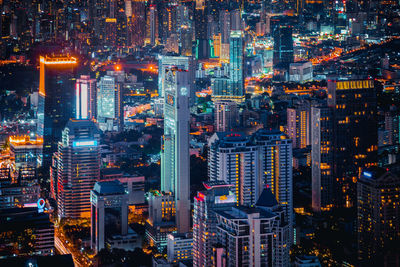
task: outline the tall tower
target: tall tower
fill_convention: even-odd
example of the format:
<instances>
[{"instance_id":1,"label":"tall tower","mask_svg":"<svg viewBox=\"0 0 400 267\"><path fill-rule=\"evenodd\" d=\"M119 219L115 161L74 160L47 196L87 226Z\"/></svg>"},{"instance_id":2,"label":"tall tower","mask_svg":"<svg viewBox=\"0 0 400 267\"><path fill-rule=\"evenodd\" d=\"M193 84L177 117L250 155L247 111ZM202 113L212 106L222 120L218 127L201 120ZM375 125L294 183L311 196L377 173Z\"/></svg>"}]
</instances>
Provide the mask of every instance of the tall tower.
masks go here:
<instances>
[{"instance_id":1,"label":"tall tower","mask_svg":"<svg viewBox=\"0 0 400 267\"><path fill-rule=\"evenodd\" d=\"M182 233L190 231L190 201L189 197L190 193L189 187L190 181L190 170L189 166L190 162L189 151L189 120L190 116L189 105L189 72L175 68L167 68L165 70L164 90L165 88L164 107L164 134L162 142L161 163L161 188L163 192L173 193L175 198L176 216L176 223L178 232Z\"/></svg>"},{"instance_id":2,"label":"tall tower","mask_svg":"<svg viewBox=\"0 0 400 267\"><path fill-rule=\"evenodd\" d=\"M97 103L96 86L96 79L91 79L90 76L81 75L80 79L77 79L76 84L76 90L75 94L76 100L76 110L75 119L96 119L97 110L96 101Z\"/></svg>"},{"instance_id":3,"label":"tall tower","mask_svg":"<svg viewBox=\"0 0 400 267\"><path fill-rule=\"evenodd\" d=\"M243 68L244 60L244 48L243 31L231 31L230 36L230 47L229 66L231 86L231 91L229 97L239 101L243 100L245 94L244 87L244 72Z\"/></svg>"},{"instance_id":4,"label":"tall tower","mask_svg":"<svg viewBox=\"0 0 400 267\"><path fill-rule=\"evenodd\" d=\"M333 172L333 154L334 152L333 147L333 129L332 110L325 105L311 107L311 136L312 140L311 145L311 150L312 164L311 168L312 180L312 209L317 212L329 209L334 205L334 198L335 186Z\"/></svg>"},{"instance_id":5,"label":"tall tower","mask_svg":"<svg viewBox=\"0 0 400 267\"><path fill-rule=\"evenodd\" d=\"M62 140L59 144L58 148L57 171L57 194L58 214L61 218L65 217L74 218L89 217L91 208L90 201L90 193L95 183L100 177L100 148L99 143L100 135L96 125L93 121L87 120L71 120L67 124L62 134Z\"/></svg>"},{"instance_id":6,"label":"tall tower","mask_svg":"<svg viewBox=\"0 0 400 267\"><path fill-rule=\"evenodd\" d=\"M237 126L238 124L238 112L237 103L227 100L219 100L215 102L215 120L216 132L220 132L231 131L233 127Z\"/></svg>"},{"instance_id":7,"label":"tall tower","mask_svg":"<svg viewBox=\"0 0 400 267\"><path fill-rule=\"evenodd\" d=\"M44 141L43 148L43 166L47 167L50 165L52 155L57 149L57 143L61 138L61 133L69 119L74 117L74 82L76 70L78 63L76 58L69 56L40 56L40 63L39 97L38 110L38 118L37 133L39 137L43 137Z\"/></svg>"},{"instance_id":8,"label":"tall tower","mask_svg":"<svg viewBox=\"0 0 400 267\"><path fill-rule=\"evenodd\" d=\"M358 249L358 257L360 261L360 266L371 266L375 265L386 266L397 266L399 262L398 246L396 245L400 237L400 211L399 207L400 203L399 191L400 185L400 166L398 165L391 165L388 169L378 168L374 168L364 169L357 184L357 207Z\"/></svg>"},{"instance_id":9,"label":"tall tower","mask_svg":"<svg viewBox=\"0 0 400 267\"><path fill-rule=\"evenodd\" d=\"M302 101L297 103L291 107L287 108L287 132L288 136L292 139L293 148L304 148L310 144L310 102L306 101Z\"/></svg>"},{"instance_id":10,"label":"tall tower","mask_svg":"<svg viewBox=\"0 0 400 267\"><path fill-rule=\"evenodd\" d=\"M254 134L255 143L260 146L260 155L261 160L260 167L263 176L262 181L263 185L269 187L284 211L286 220L289 224L291 240L293 240L293 182L292 165L293 167L292 158L292 141L286 135L279 131L275 130L270 130L261 129Z\"/></svg>"},{"instance_id":11,"label":"tall tower","mask_svg":"<svg viewBox=\"0 0 400 267\"><path fill-rule=\"evenodd\" d=\"M279 64L287 69L289 66L289 64L294 62L293 37L292 39L292 26L282 25L278 25L273 33L274 42L273 55L273 65L274 67Z\"/></svg>"},{"instance_id":12,"label":"tall tower","mask_svg":"<svg viewBox=\"0 0 400 267\"><path fill-rule=\"evenodd\" d=\"M217 132L209 139L208 168L210 181L223 181L234 186L230 190L234 192L238 204L249 206L254 205L258 196L262 191L262 187L260 182L259 157L259 151L257 146L251 142L250 138L249 138L242 133L226 132Z\"/></svg>"}]
</instances>

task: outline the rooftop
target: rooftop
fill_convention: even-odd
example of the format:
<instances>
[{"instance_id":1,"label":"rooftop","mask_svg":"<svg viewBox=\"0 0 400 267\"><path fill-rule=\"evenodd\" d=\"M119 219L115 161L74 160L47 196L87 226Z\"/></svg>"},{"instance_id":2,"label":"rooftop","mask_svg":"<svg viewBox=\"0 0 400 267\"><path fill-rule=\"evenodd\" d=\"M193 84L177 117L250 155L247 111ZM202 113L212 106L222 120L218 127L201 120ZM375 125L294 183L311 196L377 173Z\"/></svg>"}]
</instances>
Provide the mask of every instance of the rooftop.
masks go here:
<instances>
[{"instance_id":1,"label":"rooftop","mask_svg":"<svg viewBox=\"0 0 400 267\"><path fill-rule=\"evenodd\" d=\"M97 182L94 186L93 192L94 191L99 195L114 195L125 194L125 190L123 185L122 184L122 183L117 180L113 180L115 181Z\"/></svg>"}]
</instances>

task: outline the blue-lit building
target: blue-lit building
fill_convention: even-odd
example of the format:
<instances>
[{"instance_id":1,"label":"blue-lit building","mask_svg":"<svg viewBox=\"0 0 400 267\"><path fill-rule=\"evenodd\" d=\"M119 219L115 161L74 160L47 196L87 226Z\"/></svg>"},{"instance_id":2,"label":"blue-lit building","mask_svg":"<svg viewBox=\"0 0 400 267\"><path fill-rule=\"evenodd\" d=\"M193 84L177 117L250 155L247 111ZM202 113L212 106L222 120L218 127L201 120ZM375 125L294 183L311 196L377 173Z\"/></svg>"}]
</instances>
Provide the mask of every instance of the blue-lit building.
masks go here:
<instances>
[{"instance_id":1,"label":"blue-lit building","mask_svg":"<svg viewBox=\"0 0 400 267\"><path fill-rule=\"evenodd\" d=\"M116 77L106 75L102 77L98 83L97 98L97 120L99 124L100 129L104 131L117 131L121 129L123 122L123 111L121 89L121 84L116 82Z\"/></svg>"},{"instance_id":2,"label":"blue-lit building","mask_svg":"<svg viewBox=\"0 0 400 267\"><path fill-rule=\"evenodd\" d=\"M57 155L57 186L56 190L57 194L58 212L59 217L67 217L74 218L89 217L91 208L90 203L90 193L95 183L100 177L100 153L99 140L100 136L99 131L95 123L89 120L73 120L71 119L64 130L62 136L62 141L59 143Z\"/></svg>"},{"instance_id":3,"label":"blue-lit building","mask_svg":"<svg viewBox=\"0 0 400 267\"><path fill-rule=\"evenodd\" d=\"M238 30L234 30L236 31L231 31L230 36L230 60L229 67L231 83L231 88L230 97L234 99L241 100L243 99L245 94L244 83L244 72L243 68L244 60L244 41L243 32Z\"/></svg>"}]
</instances>

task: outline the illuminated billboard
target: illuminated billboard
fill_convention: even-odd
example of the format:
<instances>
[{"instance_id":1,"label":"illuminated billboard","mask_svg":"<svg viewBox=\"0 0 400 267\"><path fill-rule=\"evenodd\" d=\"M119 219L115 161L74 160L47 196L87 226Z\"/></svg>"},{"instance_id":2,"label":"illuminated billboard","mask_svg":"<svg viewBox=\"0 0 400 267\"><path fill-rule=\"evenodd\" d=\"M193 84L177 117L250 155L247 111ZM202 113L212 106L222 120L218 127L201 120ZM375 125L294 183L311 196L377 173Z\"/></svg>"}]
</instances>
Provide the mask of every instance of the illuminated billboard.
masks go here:
<instances>
[{"instance_id":1,"label":"illuminated billboard","mask_svg":"<svg viewBox=\"0 0 400 267\"><path fill-rule=\"evenodd\" d=\"M84 141L74 141L73 143L73 147L86 147L97 146L97 141L95 140L88 140Z\"/></svg>"}]
</instances>

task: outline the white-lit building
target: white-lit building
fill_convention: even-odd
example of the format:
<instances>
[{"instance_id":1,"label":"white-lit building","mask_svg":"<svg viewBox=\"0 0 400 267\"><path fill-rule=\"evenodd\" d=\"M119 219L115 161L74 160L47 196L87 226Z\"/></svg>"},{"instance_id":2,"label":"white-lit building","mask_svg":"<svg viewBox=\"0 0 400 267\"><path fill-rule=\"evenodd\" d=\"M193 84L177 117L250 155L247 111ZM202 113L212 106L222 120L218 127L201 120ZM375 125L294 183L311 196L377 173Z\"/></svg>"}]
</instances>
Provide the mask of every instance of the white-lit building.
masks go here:
<instances>
[{"instance_id":1,"label":"white-lit building","mask_svg":"<svg viewBox=\"0 0 400 267\"><path fill-rule=\"evenodd\" d=\"M93 188L95 182L99 180L100 176L100 149L99 144L100 136L99 131L95 123L89 120L75 120L71 119L67 124L62 134L62 141L59 142L57 160L57 186L56 190L57 194L58 213L59 217L68 217L73 218L90 217L90 192Z\"/></svg>"},{"instance_id":2,"label":"white-lit building","mask_svg":"<svg viewBox=\"0 0 400 267\"><path fill-rule=\"evenodd\" d=\"M189 79L189 72L175 68L166 68L164 75L165 79L163 82L165 91L164 104L164 134L162 142L161 161L161 191L173 194L175 199L176 215L176 225L179 233L185 233L190 231L190 200L189 198L190 192L189 186L190 182L190 170L189 166L190 162L189 151L189 120L190 116L189 105L190 90Z\"/></svg>"},{"instance_id":3,"label":"white-lit building","mask_svg":"<svg viewBox=\"0 0 400 267\"><path fill-rule=\"evenodd\" d=\"M313 67L311 62L309 61L302 61L300 62L290 63L289 68L289 80L295 82L300 82L300 83L314 79L313 78Z\"/></svg>"},{"instance_id":4,"label":"white-lit building","mask_svg":"<svg viewBox=\"0 0 400 267\"><path fill-rule=\"evenodd\" d=\"M235 195L237 203L241 205L253 205L256 201L258 196L262 190L262 186L260 178L259 151L258 146L252 143L249 137L247 137L244 133L226 132L217 132L209 139L208 144L209 149L208 156L208 173L210 181L224 181L228 184L232 184L233 186L231 190Z\"/></svg>"},{"instance_id":5,"label":"white-lit building","mask_svg":"<svg viewBox=\"0 0 400 267\"><path fill-rule=\"evenodd\" d=\"M214 130L217 132L222 132L231 131L232 129L233 128L237 126L239 122L239 115L237 105L237 103L229 100L217 100L215 103L215 113L214 117L216 129Z\"/></svg>"},{"instance_id":6,"label":"white-lit building","mask_svg":"<svg viewBox=\"0 0 400 267\"><path fill-rule=\"evenodd\" d=\"M96 106L97 100L96 79L91 79L90 76L85 75L81 75L79 79L76 80L75 97L76 95L75 104L76 110L75 119L97 119L97 104Z\"/></svg>"}]
</instances>

